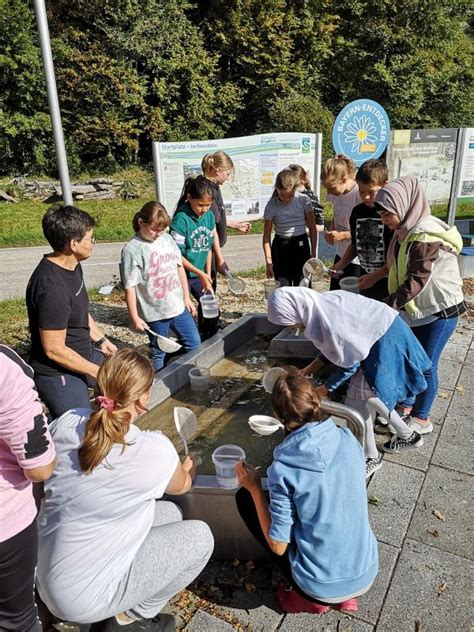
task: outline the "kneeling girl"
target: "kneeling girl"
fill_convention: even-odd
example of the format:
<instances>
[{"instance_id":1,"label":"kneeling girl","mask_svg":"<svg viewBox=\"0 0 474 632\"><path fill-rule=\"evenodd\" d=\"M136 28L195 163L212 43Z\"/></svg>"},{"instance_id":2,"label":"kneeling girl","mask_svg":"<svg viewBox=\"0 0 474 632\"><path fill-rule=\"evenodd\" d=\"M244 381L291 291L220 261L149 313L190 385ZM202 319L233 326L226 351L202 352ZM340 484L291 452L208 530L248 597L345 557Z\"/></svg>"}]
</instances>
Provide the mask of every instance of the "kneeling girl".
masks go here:
<instances>
[{"instance_id":1,"label":"kneeling girl","mask_svg":"<svg viewBox=\"0 0 474 632\"><path fill-rule=\"evenodd\" d=\"M284 425L287 435L274 452L274 460L268 471L269 501L254 470L245 464L236 465L241 488L237 493L236 499L239 512L254 536L279 562L291 583L291 589L280 588L277 592L281 607L287 612L309 612L321 614L329 610L329 604L338 609L357 610L356 597L365 593L371 586L378 572L377 542L369 524L364 469L364 451L349 429L338 427L321 412L318 393L309 380L291 366L287 373L278 378L272 391L272 404L275 414Z\"/></svg>"}]
</instances>

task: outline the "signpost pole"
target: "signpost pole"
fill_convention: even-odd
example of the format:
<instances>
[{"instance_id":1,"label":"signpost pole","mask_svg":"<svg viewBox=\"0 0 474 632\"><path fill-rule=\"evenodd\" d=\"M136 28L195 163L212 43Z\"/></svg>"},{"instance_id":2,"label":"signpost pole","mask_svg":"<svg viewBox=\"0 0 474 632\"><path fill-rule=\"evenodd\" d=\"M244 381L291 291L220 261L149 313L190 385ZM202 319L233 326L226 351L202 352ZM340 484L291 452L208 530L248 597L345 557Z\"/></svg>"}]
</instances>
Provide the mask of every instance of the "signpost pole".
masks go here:
<instances>
[{"instance_id":1,"label":"signpost pole","mask_svg":"<svg viewBox=\"0 0 474 632\"><path fill-rule=\"evenodd\" d=\"M459 128L458 132L455 161L453 171L450 195L448 209L448 218L447 222L450 226L454 225L456 213L457 200L461 175L461 168L463 160L464 149L466 133L466 128Z\"/></svg>"},{"instance_id":2,"label":"signpost pole","mask_svg":"<svg viewBox=\"0 0 474 632\"><path fill-rule=\"evenodd\" d=\"M57 158L57 162L62 191L62 197L65 205L72 205L73 203L64 139L53 63L51 51L49 31L44 0L34 0L34 4L40 43L42 57L45 74L49 107Z\"/></svg>"},{"instance_id":3,"label":"signpost pole","mask_svg":"<svg viewBox=\"0 0 474 632\"><path fill-rule=\"evenodd\" d=\"M160 143L156 141L152 141L152 150L153 162L155 181L156 197L157 201L164 205L164 191L162 179L161 159L160 152Z\"/></svg>"},{"instance_id":4,"label":"signpost pole","mask_svg":"<svg viewBox=\"0 0 474 632\"><path fill-rule=\"evenodd\" d=\"M314 168L314 172L313 189L319 200L320 198L320 177L322 165L322 133L316 133L315 135L316 141L315 145Z\"/></svg>"}]
</instances>

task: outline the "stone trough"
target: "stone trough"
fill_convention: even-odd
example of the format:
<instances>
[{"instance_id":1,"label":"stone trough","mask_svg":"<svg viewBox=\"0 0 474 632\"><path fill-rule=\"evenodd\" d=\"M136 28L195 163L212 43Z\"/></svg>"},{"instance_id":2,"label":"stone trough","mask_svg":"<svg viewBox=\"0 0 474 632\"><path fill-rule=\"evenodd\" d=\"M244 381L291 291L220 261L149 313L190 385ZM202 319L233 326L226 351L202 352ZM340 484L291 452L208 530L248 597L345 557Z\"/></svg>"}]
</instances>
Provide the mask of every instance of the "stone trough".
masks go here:
<instances>
[{"instance_id":1,"label":"stone trough","mask_svg":"<svg viewBox=\"0 0 474 632\"><path fill-rule=\"evenodd\" d=\"M215 537L214 559L265 559L265 553L248 532L237 511L234 498L236 490L219 488L209 456L215 447L224 443L233 443L243 446L248 462L265 470L271 462L273 447L283 439L282 430L269 437L260 437L252 433L247 424L248 415L256 413L271 414L270 401L261 384L262 375L267 368L276 364L296 364L303 358L306 364L316 354L313 345L303 337L295 337L292 331L270 324L264 314L250 314L241 318L201 345L199 349L179 357L161 371L153 386L149 412L139 420L138 425L143 429L160 429L172 440L179 451L182 445L175 430L172 413L175 406L185 406L193 409L199 420L198 433L189 448L202 462L192 489L185 495L171 498L182 508L185 519L202 519L208 523ZM341 404L325 401L324 409L350 428L363 444L365 426L359 413ZM189 370L196 366L207 368L211 373L211 387L207 393L194 393L189 388Z\"/></svg>"}]
</instances>

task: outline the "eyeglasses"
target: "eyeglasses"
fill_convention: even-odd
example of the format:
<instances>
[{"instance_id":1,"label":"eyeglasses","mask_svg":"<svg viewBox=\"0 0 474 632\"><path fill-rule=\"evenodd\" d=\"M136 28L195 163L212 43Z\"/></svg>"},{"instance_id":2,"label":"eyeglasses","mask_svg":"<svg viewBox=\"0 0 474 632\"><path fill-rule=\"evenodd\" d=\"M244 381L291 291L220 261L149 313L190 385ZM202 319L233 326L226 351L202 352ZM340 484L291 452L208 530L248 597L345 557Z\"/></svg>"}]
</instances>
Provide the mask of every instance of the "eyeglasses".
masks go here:
<instances>
[{"instance_id":1,"label":"eyeglasses","mask_svg":"<svg viewBox=\"0 0 474 632\"><path fill-rule=\"evenodd\" d=\"M92 237L84 237L79 241L90 241L93 246L96 242L96 240L95 236L90 236Z\"/></svg>"}]
</instances>

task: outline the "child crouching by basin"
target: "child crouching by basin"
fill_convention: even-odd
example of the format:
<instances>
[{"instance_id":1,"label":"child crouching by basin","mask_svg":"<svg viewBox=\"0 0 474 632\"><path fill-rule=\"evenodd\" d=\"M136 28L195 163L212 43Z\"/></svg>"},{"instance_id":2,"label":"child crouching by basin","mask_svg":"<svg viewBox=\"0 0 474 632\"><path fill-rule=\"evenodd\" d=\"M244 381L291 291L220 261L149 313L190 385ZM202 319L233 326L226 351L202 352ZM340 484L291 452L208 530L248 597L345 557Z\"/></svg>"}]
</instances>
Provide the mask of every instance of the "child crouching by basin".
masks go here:
<instances>
[{"instance_id":1,"label":"child crouching by basin","mask_svg":"<svg viewBox=\"0 0 474 632\"><path fill-rule=\"evenodd\" d=\"M239 512L252 534L279 564L291 584L289 588L282 586L278 589L278 598L283 611L291 613L304 612L323 614L332 607L339 610L358 610L356 598L368 591L378 572L377 542L369 524L365 476L365 462L364 451L350 430L337 427L331 418L326 418L320 407L320 399L316 389L308 379L291 367L288 372L277 379L272 392L272 404L276 417L284 424L287 435L274 452L274 460L268 471L269 500L254 469L245 463L236 465L239 482L242 487L235 496Z\"/></svg>"}]
</instances>

